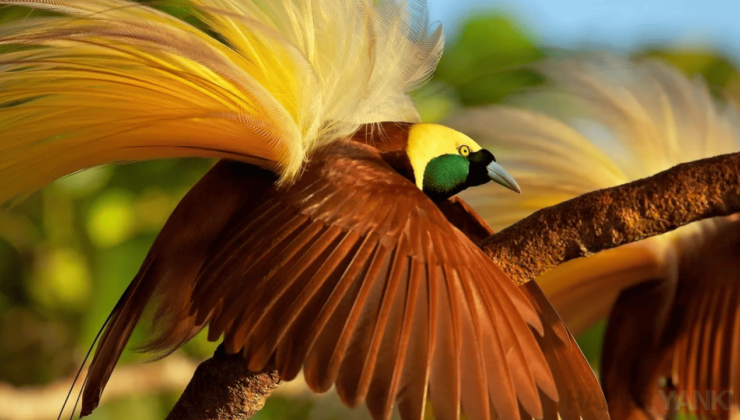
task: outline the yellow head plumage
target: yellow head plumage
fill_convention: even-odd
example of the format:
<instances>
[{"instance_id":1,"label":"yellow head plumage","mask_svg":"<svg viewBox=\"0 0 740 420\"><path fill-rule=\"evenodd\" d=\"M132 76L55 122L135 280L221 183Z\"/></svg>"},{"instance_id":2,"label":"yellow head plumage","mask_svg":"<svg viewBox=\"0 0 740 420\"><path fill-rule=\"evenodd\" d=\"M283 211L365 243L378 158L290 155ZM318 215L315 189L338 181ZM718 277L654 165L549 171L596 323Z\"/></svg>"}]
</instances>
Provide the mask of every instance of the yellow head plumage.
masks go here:
<instances>
[{"instance_id":1,"label":"yellow head plumage","mask_svg":"<svg viewBox=\"0 0 740 420\"><path fill-rule=\"evenodd\" d=\"M415 184L434 200L445 199L467 188L484 184L491 180L517 192L521 192L516 182L497 162L493 154L479 145L469 137L453 129L438 124L414 124L409 128L406 151L413 172Z\"/></svg>"},{"instance_id":2,"label":"yellow head plumage","mask_svg":"<svg viewBox=\"0 0 740 420\"><path fill-rule=\"evenodd\" d=\"M462 133L448 127L436 124L415 124L410 127L408 138L407 151L414 173L416 184L422 190L425 169L430 161L435 158L447 154L453 154L453 155L465 153L464 156L471 152L477 152L482 149L474 140ZM466 149L460 150L464 145Z\"/></svg>"}]
</instances>

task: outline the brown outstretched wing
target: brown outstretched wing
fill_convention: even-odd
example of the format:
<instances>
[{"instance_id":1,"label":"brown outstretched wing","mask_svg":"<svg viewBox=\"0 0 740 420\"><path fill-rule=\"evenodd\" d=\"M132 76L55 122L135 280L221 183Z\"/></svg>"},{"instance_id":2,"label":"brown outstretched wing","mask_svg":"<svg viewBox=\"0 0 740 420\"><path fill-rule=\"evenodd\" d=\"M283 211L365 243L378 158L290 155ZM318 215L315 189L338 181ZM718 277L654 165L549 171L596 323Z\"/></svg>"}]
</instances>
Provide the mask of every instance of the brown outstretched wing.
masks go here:
<instances>
[{"instance_id":1,"label":"brown outstretched wing","mask_svg":"<svg viewBox=\"0 0 740 420\"><path fill-rule=\"evenodd\" d=\"M303 366L309 386L320 393L335 385L342 399L351 407L366 402L375 419L388 419L396 403L403 419L420 419L428 392L437 420L459 419L460 405L470 420L519 417L519 403L536 418L542 415L539 390L556 399L555 386L531 328L542 331L538 315L526 297L465 235L451 225L437 208L416 186L396 173L370 147L342 142L314 156L300 180L289 188L269 190L252 213L226 229L196 281L190 301L196 324L209 323L211 339L223 334L227 351L243 352L252 370L261 369L273 358L282 379L293 379Z\"/></svg>"},{"instance_id":2,"label":"brown outstretched wing","mask_svg":"<svg viewBox=\"0 0 740 420\"><path fill-rule=\"evenodd\" d=\"M542 399L557 400L557 391L546 359L536 339L543 326L534 304L465 235L448 222L444 215L415 185L396 173L371 146L341 141L315 154L297 182L290 186L266 185L264 173L234 181L228 174L248 165L222 162L192 190L174 212L148 256L140 272L114 312L91 366L83 399L83 411L90 413L147 301L155 300L159 307L159 334L149 349L167 351L178 346L207 324L212 340L222 336L227 351L243 353L251 369L258 370L273 361L283 379L293 379L303 367L309 386L320 393L335 385L342 399L351 407L365 402L375 419L387 419L396 406L404 420L420 420L429 394L436 420L458 420L461 410L472 420L519 418L520 406L533 417L543 417Z\"/></svg>"},{"instance_id":3,"label":"brown outstretched wing","mask_svg":"<svg viewBox=\"0 0 740 420\"><path fill-rule=\"evenodd\" d=\"M609 418L606 402L598 382L588 362L562 320L540 288L533 280L520 287L536 310L543 323L544 334L537 336L538 345L545 356L557 387L559 397L559 401L555 401L543 394L545 420L555 420L559 418L565 420L605 420ZM446 201L437 204L448 220L471 239L477 242L492 234L493 230L486 223L468 204L458 197L454 197ZM528 413L522 412L522 418L528 418Z\"/></svg>"}]
</instances>

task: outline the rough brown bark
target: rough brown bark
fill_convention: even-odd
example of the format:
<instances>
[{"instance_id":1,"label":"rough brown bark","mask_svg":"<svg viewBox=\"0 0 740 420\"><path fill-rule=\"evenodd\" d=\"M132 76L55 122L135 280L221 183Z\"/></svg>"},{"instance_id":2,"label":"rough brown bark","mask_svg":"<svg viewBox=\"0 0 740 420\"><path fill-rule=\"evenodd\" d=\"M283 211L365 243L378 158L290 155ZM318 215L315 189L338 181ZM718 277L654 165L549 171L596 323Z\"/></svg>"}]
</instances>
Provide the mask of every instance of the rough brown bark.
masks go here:
<instances>
[{"instance_id":1,"label":"rough brown bark","mask_svg":"<svg viewBox=\"0 0 740 420\"><path fill-rule=\"evenodd\" d=\"M279 378L276 370L269 368L257 373L248 371L244 358L240 355L229 355L223 350L223 346L219 346L213 357L201 363L195 372L190 382L166 420L238 420L249 419L263 407L266 400L279 383Z\"/></svg>"},{"instance_id":2,"label":"rough brown bark","mask_svg":"<svg viewBox=\"0 0 740 420\"><path fill-rule=\"evenodd\" d=\"M699 220L740 212L740 152L678 165L651 177L615 187L592 192L537 212L483 241L482 248L515 281L521 284L533 279L548 270L566 261L664 233Z\"/></svg>"},{"instance_id":3,"label":"rough brown bark","mask_svg":"<svg viewBox=\"0 0 740 420\"><path fill-rule=\"evenodd\" d=\"M482 248L494 260L518 283L524 283L563 262L667 232L695 221L740 212L740 152L680 165L651 177L620 186L589 193L538 212L483 241ZM262 408L266 399L279 382L277 371L271 370L260 373L248 372L245 361L238 355L230 356L218 351L213 358L201 364L168 420L246 420Z\"/></svg>"}]
</instances>

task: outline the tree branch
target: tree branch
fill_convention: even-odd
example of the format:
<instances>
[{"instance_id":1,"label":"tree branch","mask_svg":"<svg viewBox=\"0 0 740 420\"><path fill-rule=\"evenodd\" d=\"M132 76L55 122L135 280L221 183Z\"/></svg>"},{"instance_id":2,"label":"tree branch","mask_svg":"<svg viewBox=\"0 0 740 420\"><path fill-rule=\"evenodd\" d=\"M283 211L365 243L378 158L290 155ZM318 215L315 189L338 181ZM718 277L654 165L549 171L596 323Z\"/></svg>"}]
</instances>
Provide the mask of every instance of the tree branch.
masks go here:
<instances>
[{"instance_id":1,"label":"tree branch","mask_svg":"<svg viewBox=\"0 0 740 420\"><path fill-rule=\"evenodd\" d=\"M740 212L740 152L680 165L651 177L620 186L593 192L539 211L483 241L482 248L517 283L524 283L563 262L667 232L696 221ZM168 420L238 420L247 419L259 410L280 380L275 370L258 373L249 372L241 355L229 356L218 350L213 358L201 364Z\"/></svg>"},{"instance_id":2,"label":"tree branch","mask_svg":"<svg viewBox=\"0 0 740 420\"><path fill-rule=\"evenodd\" d=\"M740 152L679 165L650 177L619 186L592 192L537 212L483 241L480 247L519 285L533 279L548 270L566 261L668 232L687 224L704 219L740 212Z\"/></svg>"},{"instance_id":3,"label":"tree branch","mask_svg":"<svg viewBox=\"0 0 740 420\"><path fill-rule=\"evenodd\" d=\"M280 381L276 370L270 367L260 372L252 372L247 369L247 365L241 354L230 355L226 354L222 344L215 352L213 357L200 364L196 370L190 382L166 420L237 420L248 419L260 410L264 405L266 400L278 385Z\"/></svg>"}]
</instances>

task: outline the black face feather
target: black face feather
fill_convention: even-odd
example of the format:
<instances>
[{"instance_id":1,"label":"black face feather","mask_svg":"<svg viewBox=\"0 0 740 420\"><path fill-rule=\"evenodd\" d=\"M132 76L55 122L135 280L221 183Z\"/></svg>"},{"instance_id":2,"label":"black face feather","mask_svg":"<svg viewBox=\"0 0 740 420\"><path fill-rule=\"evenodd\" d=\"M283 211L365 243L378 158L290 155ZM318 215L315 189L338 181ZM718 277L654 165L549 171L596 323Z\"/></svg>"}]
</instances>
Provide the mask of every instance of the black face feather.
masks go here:
<instances>
[{"instance_id":1,"label":"black face feather","mask_svg":"<svg viewBox=\"0 0 740 420\"><path fill-rule=\"evenodd\" d=\"M486 167L490 163L495 160L494 155L487 150L482 149L474 153L470 153L465 156L458 154L446 154L435 158L430 161L425 169L423 183L423 191L434 201L444 200L470 187L484 184L490 180Z\"/></svg>"},{"instance_id":2,"label":"black face feather","mask_svg":"<svg viewBox=\"0 0 740 420\"><path fill-rule=\"evenodd\" d=\"M470 164L470 169L466 181L466 187L478 186L490 181L487 169L487 165L496 161L494 155L489 151L485 149L482 149L474 153L469 154L467 158Z\"/></svg>"}]
</instances>

